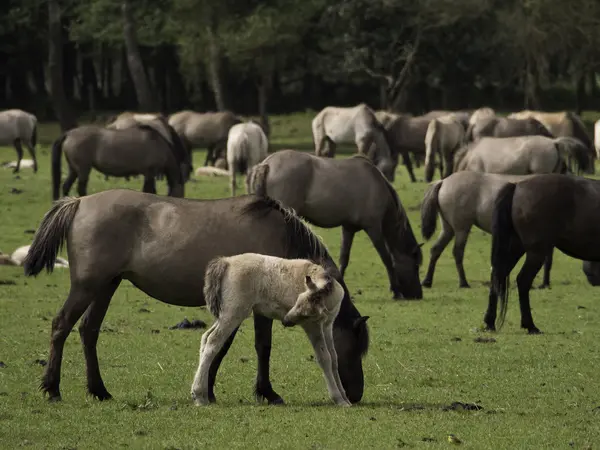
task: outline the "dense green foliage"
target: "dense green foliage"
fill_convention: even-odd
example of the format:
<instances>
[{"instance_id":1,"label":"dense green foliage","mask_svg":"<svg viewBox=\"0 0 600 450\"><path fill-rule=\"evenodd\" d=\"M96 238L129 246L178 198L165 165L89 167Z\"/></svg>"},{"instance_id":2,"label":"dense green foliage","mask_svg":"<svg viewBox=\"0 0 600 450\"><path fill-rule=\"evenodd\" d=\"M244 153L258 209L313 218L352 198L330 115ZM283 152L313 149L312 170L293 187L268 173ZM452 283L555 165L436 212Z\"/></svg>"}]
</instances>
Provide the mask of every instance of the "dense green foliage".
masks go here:
<instances>
[{"instance_id":1,"label":"dense green foliage","mask_svg":"<svg viewBox=\"0 0 600 450\"><path fill-rule=\"evenodd\" d=\"M241 2L230 0L136 0L131 6L143 62L160 109L169 112L189 106L200 110L229 108L242 113L288 112L334 104L353 104L364 101L375 107L383 106L416 112L442 108L464 108L487 104L500 109L520 109L524 106L546 109L595 109L600 68L600 3L595 0L562 1L558 0L344 0L332 3L321 0L252 0ZM63 77L67 99L82 113L87 111L135 109L138 105L126 61L123 34L122 0L52 0L60 6L62 14ZM35 0L5 0L0 6L0 57L7 62L0 67L0 107L23 107L44 116L50 115L46 80L48 17L46 2Z\"/></svg>"},{"instance_id":2,"label":"dense green foliage","mask_svg":"<svg viewBox=\"0 0 600 450\"><path fill-rule=\"evenodd\" d=\"M43 367L34 361L48 359L50 322L68 294L69 276L64 270L25 279L21 268L0 266L0 360L6 365L0 369L0 442L3 448L283 448L448 448L447 435L453 433L463 442L462 447L476 449L554 448L593 448L600 440L599 416L600 317L596 290L587 284L579 262L556 251L550 290L532 290L533 315L545 335L529 336L520 330L516 289L512 290L507 321L501 333L478 333L487 301L490 237L473 229L466 251L465 266L472 289L459 289L450 247L440 259L433 288L425 291L423 301L392 301L384 268L364 233L357 234L346 279L359 312L370 316L371 347L364 362L366 387L362 404L342 410L329 404L322 375L311 356L311 347L301 330L275 326L272 365L273 385L289 404L281 408L255 404L252 394L256 365L251 322L245 322L221 368L216 387L218 404L204 409L193 406L189 392L197 362L201 332L167 329L185 317L212 321L205 309L172 307L153 300L125 281L117 291L102 327L98 348L102 375L115 400L100 403L85 396L85 367L77 330L68 338L65 349L62 382L63 403L48 404L37 389ZM8 169L0 169L1 249L7 253L28 242L50 204L50 160L46 144L40 152L40 172L36 175L25 169L17 179ZM309 131L312 113L272 117L273 147L309 148L312 144ZM418 207L427 184L410 182L404 168L399 166L394 185L408 211L415 235L420 236ZM217 198L229 195L227 179L198 177L185 188L189 198ZM141 189L141 180L105 179L95 171L90 179L90 193L117 187ZM317 229L334 256L339 252L340 230ZM40 128L40 142L50 143L60 130L54 123ZM476 403L484 409L471 411L446 409L454 402ZM1 160L14 159L14 149L0 149ZM479 336L495 338L496 342L485 343L474 341ZM432 242L424 244L425 265ZM203 153L195 154L196 166L204 160ZM166 193L164 182L159 184L159 193Z\"/></svg>"}]
</instances>

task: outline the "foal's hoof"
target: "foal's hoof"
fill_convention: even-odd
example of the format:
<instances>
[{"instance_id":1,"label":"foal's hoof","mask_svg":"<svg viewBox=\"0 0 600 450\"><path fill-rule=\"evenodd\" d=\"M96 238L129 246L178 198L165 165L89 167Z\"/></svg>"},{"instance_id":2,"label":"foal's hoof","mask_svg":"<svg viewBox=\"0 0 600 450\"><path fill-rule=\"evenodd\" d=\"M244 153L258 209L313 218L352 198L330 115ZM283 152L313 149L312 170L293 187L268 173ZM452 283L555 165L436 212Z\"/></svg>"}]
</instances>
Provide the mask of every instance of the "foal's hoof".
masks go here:
<instances>
[{"instance_id":1,"label":"foal's hoof","mask_svg":"<svg viewBox=\"0 0 600 450\"><path fill-rule=\"evenodd\" d=\"M207 406L216 401L211 401L208 397L191 395L192 396L195 406Z\"/></svg>"},{"instance_id":2,"label":"foal's hoof","mask_svg":"<svg viewBox=\"0 0 600 450\"><path fill-rule=\"evenodd\" d=\"M336 405L340 407L351 407L352 405L349 401L343 400L344 401L337 402Z\"/></svg>"}]
</instances>

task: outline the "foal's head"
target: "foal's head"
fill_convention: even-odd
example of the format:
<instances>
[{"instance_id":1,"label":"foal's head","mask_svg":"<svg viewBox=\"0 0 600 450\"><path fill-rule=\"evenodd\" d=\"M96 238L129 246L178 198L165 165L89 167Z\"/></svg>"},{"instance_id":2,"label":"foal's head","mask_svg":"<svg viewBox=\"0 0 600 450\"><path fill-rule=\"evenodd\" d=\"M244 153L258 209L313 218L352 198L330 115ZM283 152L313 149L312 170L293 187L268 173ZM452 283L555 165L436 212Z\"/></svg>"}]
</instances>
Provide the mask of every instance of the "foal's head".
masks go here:
<instances>
[{"instance_id":1,"label":"foal's head","mask_svg":"<svg viewBox=\"0 0 600 450\"><path fill-rule=\"evenodd\" d=\"M342 289L338 282L321 267L313 265L310 270L306 272L304 281L306 290L300 293L294 306L286 315L282 321L284 326L289 327L308 322L323 322L330 318L335 318L344 294Z\"/></svg>"}]
</instances>

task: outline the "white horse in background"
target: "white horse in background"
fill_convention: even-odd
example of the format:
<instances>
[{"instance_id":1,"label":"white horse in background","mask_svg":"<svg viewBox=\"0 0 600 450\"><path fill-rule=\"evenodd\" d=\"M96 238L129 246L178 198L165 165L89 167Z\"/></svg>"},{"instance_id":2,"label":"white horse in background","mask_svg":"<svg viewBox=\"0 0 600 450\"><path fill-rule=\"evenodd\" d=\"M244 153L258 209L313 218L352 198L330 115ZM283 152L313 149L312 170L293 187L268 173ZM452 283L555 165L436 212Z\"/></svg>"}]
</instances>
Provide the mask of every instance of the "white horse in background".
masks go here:
<instances>
[{"instance_id":1,"label":"white horse in background","mask_svg":"<svg viewBox=\"0 0 600 450\"><path fill-rule=\"evenodd\" d=\"M342 286L321 266L305 259L286 259L253 253L245 253L235 256L214 258L207 266L203 291L207 307L216 319L214 324L202 335L199 366L192 385L191 392L196 405L206 405L216 400L209 397L209 381L211 364L228 340L232 339L241 323L253 313L279 320L287 327L298 324L304 329L314 349L317 361L323 371L330 398L339 406L351 406L341 382L338 371L338 361L333 339L333 323L339 311L344 294Z\"/></svg>"},{"instance_id":2,"label":"white horse in background","mask_svg":"<svg viewBox=\"0 0 600 450\"><path fill-rule=\"evenodd\" d=\"M397 163L394 159L395 151L391 147L386 130L376 117L375 112L365 104L362 103L354 107L326 107L316 115L312 122L312 130L315 147L315 155L320 156L335 157L336 145L355 143L359 153L368 156L386 177L390 181L394 181L394 174ZM374 152L370 150L374 143Z\"/></svg>"},{"instance_id":3,"label":"white horse in background","mask_svg":"<svg viewBox=\"0 0 600 450\"><path fill-rule=\"evenodd\" d=\"M454 155L463 144L466 131L463 124L459 118L451 114L435 119L431 120L428 126L425 138L426 153L425 160L425 180L428 182L432 181L435 169L436 154L440 159L439 167L440 171L440 178L442 179L452 174Z\"/></svg>"},{"instance_id":4,"label":"white horse in background","mask_svg":"<svg viewBox=\"0 0 600 450\"><path fill-rule=\"evenodd\" d=\"M14 146L17 153L17 164L13 171L15 173L20 171L20 164L23 157L23 153L22 144L26 146L33 160L33 170L37 173L38 166L35 151L37 140L37 119L34 115L19 109L11 109L0 112L0 146Z\"/></svg>"},{"instance_id":5,"label":"white horse in background","mask_svg":"<svg viewBox=\"0 0 600 450\"><path fill-rule=\"evenodd\" d=\"M235 197L237 187L236 178L236 174L242 174L247 176L250 170L256 165L263 161L268 156L268 140L261 126L257 123L253 121L242 123L234 125L229 129L227 143L227 162L231 184L231 195ZM248 193L248 185L246 181L246 193Z\"/></svg>"},{"instance_id":6,"label":"white horse in background","mask_svg":"<svg viewBox=\"0 0 600 450\"><path fill-rule=\"evenodd\" d=\"M11 255L3 254L0 250L0 265L22 266L25 259L29 251L30 245L18 247ZM54 263L54 268L68 268L69 264L67 260L61 257L57 256Z\"/></svg>"}]
</instances>

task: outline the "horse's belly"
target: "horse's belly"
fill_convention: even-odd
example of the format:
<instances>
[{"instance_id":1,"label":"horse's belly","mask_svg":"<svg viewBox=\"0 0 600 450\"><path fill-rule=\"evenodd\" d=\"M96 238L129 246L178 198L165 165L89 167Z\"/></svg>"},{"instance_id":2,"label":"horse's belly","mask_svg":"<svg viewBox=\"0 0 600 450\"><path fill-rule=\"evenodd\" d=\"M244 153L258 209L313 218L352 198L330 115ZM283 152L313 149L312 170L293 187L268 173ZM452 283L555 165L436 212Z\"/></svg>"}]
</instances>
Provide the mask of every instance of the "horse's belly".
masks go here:
<instances>
[{"instance_id":1,"label":"horse's belly","mask_svg":"<svg viewBox=\"0 0 600 450\"><path fill-rule=\"evenodd\" d=\"M337 144L352 143L355 141L355 134L354 129L352 125L349 121L343 120L336 120L331 123L326 125L325 128L326 135Z\"/></svg>"}]
</instances>

